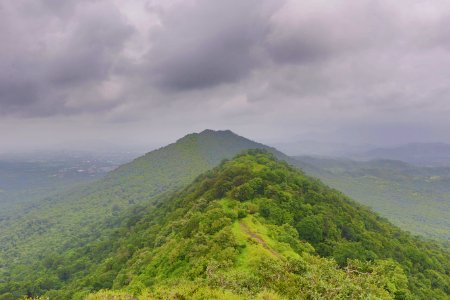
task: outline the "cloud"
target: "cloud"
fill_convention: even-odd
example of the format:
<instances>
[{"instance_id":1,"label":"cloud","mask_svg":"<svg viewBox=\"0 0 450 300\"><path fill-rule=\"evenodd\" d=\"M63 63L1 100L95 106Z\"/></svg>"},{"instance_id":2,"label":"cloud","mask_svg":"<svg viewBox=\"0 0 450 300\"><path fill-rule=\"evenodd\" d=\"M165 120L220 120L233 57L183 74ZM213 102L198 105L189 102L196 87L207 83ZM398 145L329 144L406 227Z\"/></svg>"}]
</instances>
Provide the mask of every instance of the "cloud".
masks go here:
<instances>
[{"instance_id":1,"label":"cloud","mask_svg":"<svg viewBox=\"0 0 450 300\"><path fill-rule=\"evenodd\" d=\"M26 116L35 115L49 116L54 114L82 112L96 106L96 87L112 75L115 63L120 57L125 42L133 32L133 28L127 24L117 9L104 2L86 2L59 4L54 13L51 5L52 1L47 0L27 7L21 2L4 5L0 11L1 22L0 37L5 47L1 50L0 65L0 113ZM74 95L86 90L90 90L90 101L85 106L74 109L70 102Z\"/></svg>"},{"instance_id":2,"label":"cloud","mask_svg":"<svg viewBox=\"0 0 450 300\"><path fill-rule=\"evenodd\" d=\"M161 27L156 29L152 33L152 41L154 45L147 55L149 77L153 79L159 87L176 91L212 87L219 84L237 82L249 74L251 70L259 64L258 49L265 36L267 28L267 13L264 1L251 0L247 1L232 0L228 1L215 1L203 0L192 3L187 2L161 16Z\"/></svg>"},{"instance_id":3,"label":"cloud","mask_svg":"<svg viewBox=\"0 0 450 300\"><path fill-rule=\"evenodd\" d=\"M204 127L228 127L253 136L295 136L295 132L336 132L336 128L375 128L379 123L398 124L418 124L422 127L435 128L427 123L428 118L444 126L450 126L445 116L450 112L449 90L450 46L447 30L450 20L450 8L447 0L423 1L348 0L344 3L338 0L232 0L228 1L208 0L61 1L51 0L27 1L2 1L0 10L0 116L28 123L31 119L63 123L66 118L90 119L105 134L109 125L135 126L135 132L157 131L158 126L163 126L164 131L179 133Z\"/></svg>"},{"instance_id":4,"label":"cloud","mask_svg":"<svg viewBox=\"0 0 450 300\"><path fill-rule=\"evenodd\" d=\"M328 58L350 53L375 45L380 36L383 43L389 43L392 37L388 32L392 29L390 15L374 1L349 1L344 5L339 1L329 0L331 1L288 1L270 17L270 31L266 41L267 50L275 61L281 63L300 63L317 62Z\"/></svg>"}]
</instances>

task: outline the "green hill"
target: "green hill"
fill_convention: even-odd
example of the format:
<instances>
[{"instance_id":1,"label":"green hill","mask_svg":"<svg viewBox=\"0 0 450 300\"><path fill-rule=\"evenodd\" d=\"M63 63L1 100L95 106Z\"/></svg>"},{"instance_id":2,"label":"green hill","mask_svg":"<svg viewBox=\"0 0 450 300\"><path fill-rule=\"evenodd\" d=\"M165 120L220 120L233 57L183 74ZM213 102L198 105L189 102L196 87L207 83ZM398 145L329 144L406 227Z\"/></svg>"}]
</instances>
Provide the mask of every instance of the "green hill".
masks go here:
<instances>
[{"instance_id":1,"label":"green hill","mask_svg":"<svg viewBox=\"0 0 450 300\"><path fill-rule=\"evenodd\" d=\"M126 164L111 173L105 181L105 183L116 188L120 187L119 192L124 192L131 191L134 197L137 191L132 189L138 189L145 185L149 189L155 194L185 185L198 175L218 165L222 160L231 158L240 152L247 149L267 149L281 159L289 160L292 159L273 148L272 148L237 135L229 130L221 131L206 130L200 133L195 133L189 134L174 143L167 146L148 153L128 164ZM144 194L143 197L148 197L148 194Z\"/></svg>"},{"instance_id":2,"label":"green hill","mask_svg":"<svg viewBox=\"0 0 450 300\"><path fill-rule=\"evenodd\" d=\"M189 134L175 143L151 152L125 165L110 173L103 179L94 183L78 186L66 192L57 193L53 196L28 202L22 209L13 214L9 214L7 220L2 221L0 233L0 294L9 293L20 295L29 293L38 294L52 287L64 285L63 274L54 278L46 276L46 270L42 266L43 254L48 252L61 253L94 240L100 240L109 232L120 224L120 215L125 212L140 209L139 204L151 202L153 198L165 192L185 186L198 175L219 164L222 159L230 158L246 148L266 148L280 157L286 157L276 150L241 137L229 131L218 131L206 130L200 133Z\"/></svg>"},{"instance_id":3,"label":"green hill","mask_svg":"<svg viewBox=\"0 0 450 300\"><path fill-rule=\"evenodd\" d=\"M51 299L132 299L137 296L146 299L396 299L448 299L449 291L450 254L437 245L414 238L345 196L261 150L250 150L197 177L194 182L179 192L161 197L158 201L150 203L137 214L123 216L120 228L105 241L92 243L71 252L47 258L47 274L53 274L66 264L84 264L84 268L72 273L60 289L46 292Z\"/></svg>"}]
</instances>

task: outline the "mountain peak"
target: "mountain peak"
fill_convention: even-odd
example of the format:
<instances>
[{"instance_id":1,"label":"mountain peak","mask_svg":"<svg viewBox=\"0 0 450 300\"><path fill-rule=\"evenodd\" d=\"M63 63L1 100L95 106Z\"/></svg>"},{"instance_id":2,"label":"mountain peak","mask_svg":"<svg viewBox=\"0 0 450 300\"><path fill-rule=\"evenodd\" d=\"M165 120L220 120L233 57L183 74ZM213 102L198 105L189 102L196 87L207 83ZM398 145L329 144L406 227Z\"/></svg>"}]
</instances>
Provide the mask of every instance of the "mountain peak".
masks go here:
<instances>
[{"instance_id":1,"label":"mountain peak","mask_svg":"<svg viewBox=\"0 0 450 300\"><path fill-rule=\"evenodd\" d=\"M232 132L233 131L226 129L228 130L218 130L206 129L204 130L199 133L200 135L211 134L232 134L236 135L236 134Z\"/></svg>"},{"instance_id":2,"label":"mountain peak","mask_svg":"<svg viewBox=\"0 0 450 300\"><path fill-rule=\"evenodd\" d=\"M177 143L180 142L186 141L194 138L203 137L219 137L228 136L241 137L230 130L218 130L206 129L202 131L197 133L197 132L190 133L184 136L176 141Z\"/></svg>"},{"instance_id":3,"label":"mountain peak","mask_svg":"<svg viewBox=\"0 0 450 300\"><path fill-rule=\"evenodd\" d=\"M230 130L217 130L207 129L197 133L190 133L179 139L174 143L156 150L152 151L128 164L122 166L114 172L110 174L109 178L117 179L114 184L123 185L118 179L119 177L123 183L123 176L128 178L137 184L149 185L149 182L153 182L155 174L159 174L158 180L154 184L154 191L163 191L176 186L180 186L189 182L199 174L218 165L222 160L231 158L245 150L252 149L265 149L273 154L278 158L289 161L289 157L271 147L253 141L238 135ZM169 181L171 184L164 184Z\"/></svg>"}]
</instances>

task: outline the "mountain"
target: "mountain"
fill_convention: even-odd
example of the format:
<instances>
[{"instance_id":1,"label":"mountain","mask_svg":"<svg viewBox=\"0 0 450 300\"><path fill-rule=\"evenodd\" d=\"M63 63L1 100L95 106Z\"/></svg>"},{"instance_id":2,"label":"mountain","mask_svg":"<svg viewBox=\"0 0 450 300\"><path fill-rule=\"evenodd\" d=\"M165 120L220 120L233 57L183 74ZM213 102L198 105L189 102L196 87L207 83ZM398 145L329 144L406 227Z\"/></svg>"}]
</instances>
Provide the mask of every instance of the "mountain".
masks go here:
<instances>
[{"instance_id":1,"label":"mountain","mask_svg":"<svg viewBox=\"0 0 450 300\"><path fill-rule=\"evenodd\" d=\"M248 148L264 149L276 157L293 164L294 160L272 148L250 141L231 132L207 130L197 134L191 134L166 147L153 151L110 173L102 180L28 204L21 212L3 223L0 233L0 299L15 299L25 295L45 295L53 299L83 299L94 290L114 289L125 295L152 293L156 297L163 298L173 291L172 298L193 298L185 293L197 293L198 298L217 298L208 292L228 298L236 297L274 299L278 296L292 298L294 291L281 282L299 288L312 298L339 295L370 295L382 298L407 296L412 293L423 299L442 298L448 293L448 253L436 245L412 237L335 191L276 160L267 153L251 152L221 163ZM110 291L88 297L107 299ZM307 162L299 162L303 168L314 168ZM360 260L347 262L347 257ZM222 231L227 226L231 234ZM256 273L267 268L267 273ZM174 289L167 288L174 283Z\"/></svg>"},{"instance_id":2,"label":"mountain","mask_svg":"<svg viewBox=\"0 0 450 300\"><path fill-rule=\"evenodd\" d=\"M355 158L367 160L374 159L382 159L399 160L421 166L430 166L437 167L450 166L450 145L443 143L413 143L391 148L380 148L374 149L354 155Z\"/></svg>"},{"instance_id":3,"label":"mountain","mask_svg":"<svg viewBox=\"0 0 450 300\"><path fill-rule=\"evenodd\" d=\"M114 186L119 186L124 189L131 189L135 186L140 186L145 185L156 193L187 184L194 178L203 172L217 165L224 159L229 159L245 149L266 149L280 159L291 160L291 158L278 151L274 148L255 142L235 134L229 130L221 131L205 130L200 133L195 133L189 134L174 143L146 154L129 163L124 165L113 172L107 177L106 182Z\"/></svg>"},{"instance_id":4,"label":"mountain","mask_svg":"<svg viewBox=\"0 0 450 300\"><path fill-rule=\"evenodd\" d=\"M415 234L419 234L429 238L435 238L450 242L450 168L438 167L426 167L411 165L401 161L385 160L360 161L338 158L325 158L303 156L294 158L300 161L304 171L308 174L319 178L332 187L340 190L359 202L372 208L398 226Z\"/></svg>"},{"instance_id":5,"label":"mountain","mask_svg":"<svg viewBox=\"0 0 450 300\"><path fill-rule=\"evenodd\" d=\"M50 290L44 295L54 299L132 299L139 296L143 299L448 299L449 291L450 254L434 243L421 241L402 231L374 213L349 199L341 193L326 186L263 150L250 150L201 175L181 191L162 197L157 202L149 202L139 213L123 217L117 232L101 243L93 242L78 249L43 259L47 265L47 277L59 273L63 267L80 265L78 271L68 274L65 284L56 290Z\"/></svg>"},{"instance_id":6,"label":"mountain","mask_svg":"<svg viewBox=\"0 0 450 300\"><path fill-rule=\"evenodd\" d=\"M29 291L43 291L51 283L47 282L39 282L45 275L45 270L35 265L42 260L42 253L50 251L57 253L65 251L74 245L86 244L90 241L101 239L105 232L112 231L119 225L119 214L133 209L138 210L141 203L147 203L162 193L182 187L192 181L195 177L219 164L221 160L232 157L243 150L251 148L266 148L280 158L290 159L277 150L241 137L229 131L218 131L206 130L200 133L189 134L174 143L151 152L111 172L103 179L93 183L77 186L67 191L57 192L50 196L29 201L18 209L10 212L6 218L0 218L0 294L11 291L11 282L16 282L18 287L13 289L14 293L25 294ZM50 277L46 281L53 281Z\"/></svg>"}]
</instances>

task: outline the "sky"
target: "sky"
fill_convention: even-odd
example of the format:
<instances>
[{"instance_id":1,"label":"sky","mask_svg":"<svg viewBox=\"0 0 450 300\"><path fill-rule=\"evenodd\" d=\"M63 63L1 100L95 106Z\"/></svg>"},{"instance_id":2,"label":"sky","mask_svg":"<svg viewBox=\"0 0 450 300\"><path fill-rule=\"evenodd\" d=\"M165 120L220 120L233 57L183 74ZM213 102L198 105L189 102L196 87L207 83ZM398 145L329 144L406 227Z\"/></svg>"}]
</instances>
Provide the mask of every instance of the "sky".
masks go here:
<instances>
[{"instance_id":1,"label":"sky","mask_svg":"<svg viewBox=\"0 0 450 300\"><path fill-rule=\"evenodd\" d=\"M41 149L90 148L126 149L157 147L173 141L188 133L211 129L230 129L239 134L265 143L285 143L297 141L315 141L325 143L391 145L412 142L450 141L450 0L398 0L394 1L360 0L133 0L15 0L0 2L0 152Z\"/></svg>"}]
</instances>

